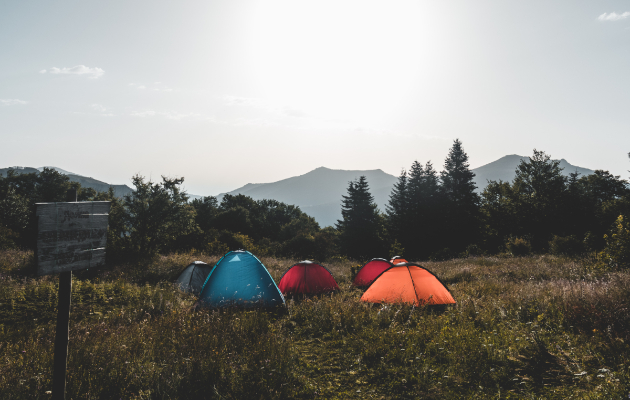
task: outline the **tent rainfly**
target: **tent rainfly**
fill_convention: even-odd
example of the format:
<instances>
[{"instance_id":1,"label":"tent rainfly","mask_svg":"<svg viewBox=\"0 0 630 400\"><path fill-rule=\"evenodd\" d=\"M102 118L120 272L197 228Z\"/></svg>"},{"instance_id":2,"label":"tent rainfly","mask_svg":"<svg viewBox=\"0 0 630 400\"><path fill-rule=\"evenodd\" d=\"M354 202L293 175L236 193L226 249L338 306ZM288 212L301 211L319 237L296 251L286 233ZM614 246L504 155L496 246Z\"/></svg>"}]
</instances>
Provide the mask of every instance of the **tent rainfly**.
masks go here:
<instances>
[{"instance_id":1,"label":"tent rainfly","mask_svg":"<svg viewBox=\"0 0 630 400\"><path fill-rule=\"evenodd\" d=\"M391 263L395 265L401 263L407 263L408 261L400 256L394 256L390 261Z\"/></svg>"},{"instance_id":2,"label":"tent rainfly","mask_svg":"<svg viewBox=\"0 0 630 400\"><path fill-rule=\"evenodd\" d=\"M218 261L208 276L200 294L199 301L202 306L213 307L227 307L232 306L249 308L264 307L273 307L285 304L284 298L268 271L261 261L248 251L239 250L228 252Z\"/></svg>"},{"instance_id":3,"label":"tent rainfly","mask_svg":"<svg viewBox=\"0 0 630 400\"><path fill-rule=\"evenodd\" d=\"M361 298L362 301L376 303L403 303L412 304L417 306L424 305L440 305L455 304L456 302L448 290L440 280L432 273L420 265L412 263L402 263L393 266L381 273L366 291Z\"/></svg>"},{"instance_id":4,"label":"tent rainfly","mask_svg":"<svg viewBox=\"0 0 630 400\"><path fill-rule=\"evenodd\" d=\"M288 269L282 276L278 285L281 292L285 295L306 295L326 293L334 291L339 289L338 285L335 280L330 271L324 267L316 263L309 261L301 261Z\"/></svg>"},{"instance_id":5,"label":"tent rainfly","mask_svg":"<svg viewBox=\"0 0 630 400\"><path fill-rule=\"evenodd\" d=\"M179 277L176 282L180 289L184 291L193 293L197 295L200 293L205 281L212 268L211 266L201 261L195 261L186 267Z\"/></svg>"},{"instance_id":6,"label":"tent rainfly","mask_svg":"<svg viewBox=\"0 0 630 400\"><path fill-rule=\"evenodd\" d=\"M388 261L384 259L379 258L375 258L363 265L356 275L353 280L353 285L359 287L365 288L371 285L374 280L384 271L394 265Z\"/></svg>"}]
</instances>

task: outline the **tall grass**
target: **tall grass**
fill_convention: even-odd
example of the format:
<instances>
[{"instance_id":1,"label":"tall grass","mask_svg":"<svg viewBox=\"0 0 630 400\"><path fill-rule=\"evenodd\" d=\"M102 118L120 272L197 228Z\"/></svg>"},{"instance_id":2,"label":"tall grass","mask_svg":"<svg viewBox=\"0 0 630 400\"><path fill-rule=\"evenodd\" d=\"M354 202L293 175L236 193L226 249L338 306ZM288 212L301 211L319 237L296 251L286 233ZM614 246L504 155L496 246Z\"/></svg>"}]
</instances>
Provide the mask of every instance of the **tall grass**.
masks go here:
<instances>
[{"instance_id":1,"label":"tall grass","mask_svg":"<svg viewBox=\"0 0 630 400\"><path fill-rule=\"evenodd\" d=\"M350 286L351 266L358 262L340 260L324 265L332 271L341 288L338 293L288 301L286 312L195 309L195 298L174 288L171 283L189 262L197 259L213 264L219 258L193 253L163 256L139 265L122 265L74 274L68 369L68 399L169 398L216 399L359 398L627 398L629 393L630 273L603 273L591 267L591 261L550 256L521 257L481 257L423 264L447 283L458 304L444 310L402 305L369 304L359 301L362 292ZM57 293L57 277L35 277L31 271L32 254L9 252L0 254L0 399L49 398ZM296 260L262 257L263 262L277 281Z\"/></svg>"}]
</instances>

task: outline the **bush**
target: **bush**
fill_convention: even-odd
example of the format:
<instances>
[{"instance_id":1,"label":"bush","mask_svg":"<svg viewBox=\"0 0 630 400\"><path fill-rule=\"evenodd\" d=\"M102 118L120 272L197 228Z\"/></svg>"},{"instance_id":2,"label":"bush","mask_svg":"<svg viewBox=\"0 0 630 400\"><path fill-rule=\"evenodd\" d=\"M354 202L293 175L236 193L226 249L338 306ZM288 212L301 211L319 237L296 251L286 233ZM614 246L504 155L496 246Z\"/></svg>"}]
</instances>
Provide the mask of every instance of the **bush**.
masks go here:
<instances>
[{"instance_id":1,"label":"bush","mask_svg":"<svg viewBox=\"0 0 630 400\"><path fill-rule=\"evenodd\" d=\"M445 248L443 249L438 251L432 254L430 258L431 261L443 261L451 259L456 258L456 256L449 248Z\"/></svg>"},{"instance_id":2,"label":"bush","mask_svg":"<svg viewBox=\"0 0 630 400\"><path fill-rule=\"evenodd\" d=\"M473 257L483 255L483 250L476 244L471 244L466 247L465 255L469 257Z\"/></svg>"},{"instance_id":3,"label":"bush","mask_svg":"<svg viewBox=\"0 0 630 400\"><path fill-rule=\"evenodd\" d=\"M525 256L531 254L531 245L529 241L523 238L515 237L508 239L506 245L507 251L514 256Z\"/></svg>"},{"instance_id":4,"label":"bush","mask_svg":"<svg viewBox=\"0 0 630 400\"><path fill-rule=\"evenodd\" d=\"M286 256L291 256L304 259L314 257L315 251L315 241L313 236L304 234L300 234L286 241L282 246L282 253Z\"/></svg>"},{"instance_id":5,"label":"bush","mask_svg":"<svg viewBox=\"0 0 630 400\"><path fill-rule=\"evenodd\" d=\"M0 225L0 250L16 248L16 240L18 239L18 235L10 229Z\"/></svg>"},{"instance_id":6,"label":"bush","mask_svg":"<svg viewBox=\"0 0 630 400\"><path fill-rule=\"evenodd\" d=\"M208 254L215 255L221 255L226 254L229 250L229 246L215 238L212 242L210 242L205 246L205 250Z\"/></svg>"},{"instance_id":7,"label":"bush","mask_svg":"<svg viewBox=\"0 0 630 400\"><path fill-rule=\"evenodd\" d=\"M597 235L593 234L593 233L589 231L585 233L583 241L583 246L585 250L585 251L592 252L596 251L601 248L599 245L599 241L604 239L602 239L597 237Z\"/></svg>"},{"instance_id":8,"label":"bush","mask_svg":"<svg viewBox=\"0 0 630 400\"><path fill-rule=\"evenodd\" d=\"M255 245L252 238L244 234L227 231L223 230L219 237L219 242L223 243L227 246L228 250L232 251L241 249L248 251L257 256L267 255L264 249L259 246Z\"/></svg>"},{"instance_id":9,"label":"bush","mask_svg":"<svg viewBox=\"0 0 630 400\"><path fill-rule=\"evenodd\" d=\"M389 254L390 258L392 258L396 256L400 256L405 253L404 247L403 247L401 243L397 242L399 241L395 239L390 248Z\"/></svg>"},{"instance_id":10,"label":"bush","mask_svg":"<svg viewBox=\"0 0 630 400\"><path fill-rule=\"evenodd\" d=\"M584 250L583 243L573 235L564 237L554 235L553 239L549 243L549 250L551 254L558 255L562 255L573 256L581 254Z\"/></svg>"},{"instance_id":11,"label":"bush","mask_svg":"<svg viewBox=\"0 0 630 400\"><path fill-rule=\"evenodd\" d=\"M630 223L625 219L623 215L620 215L615 222L609 233L604 238L606 245L605 249L599 254L600 263L605 267L612 269L626 268L630 267Z\"/></svg>"}]
</instances>

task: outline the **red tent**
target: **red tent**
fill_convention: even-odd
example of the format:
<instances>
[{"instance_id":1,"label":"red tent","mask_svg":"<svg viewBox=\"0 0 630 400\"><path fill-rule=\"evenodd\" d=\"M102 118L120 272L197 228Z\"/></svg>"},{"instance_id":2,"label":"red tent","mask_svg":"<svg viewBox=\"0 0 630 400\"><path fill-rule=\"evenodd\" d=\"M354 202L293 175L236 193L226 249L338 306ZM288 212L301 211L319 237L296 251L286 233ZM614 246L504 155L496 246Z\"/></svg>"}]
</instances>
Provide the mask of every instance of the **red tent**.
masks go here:
<instances>
[{"instance_id":1,"label":"red tent","mask_svg":"<svg viewBox=\"0 0 630 400\"><path fill-rule=\"evenodd\" d=\"M333 277L331 272L324 267L316 263L309 261L301 261L288 269L281 278L278 286L281 292L286 295L291 294L317 294L331 292L339 289L338 285Z\"/></svg>"},{"instance_id":2,"label":"red tent","mask_svg":"<svg viewBox=\"0 0 630 400\"><path fill-rule=\"evenodd\" d=\"M353 285L359 287L366 287L370 286L375 279L384 271L394 265L388 261L380 258L376 258L371 260L362 267L359 271L355 277L353 281Z\"/></svg>"}]
</instances>

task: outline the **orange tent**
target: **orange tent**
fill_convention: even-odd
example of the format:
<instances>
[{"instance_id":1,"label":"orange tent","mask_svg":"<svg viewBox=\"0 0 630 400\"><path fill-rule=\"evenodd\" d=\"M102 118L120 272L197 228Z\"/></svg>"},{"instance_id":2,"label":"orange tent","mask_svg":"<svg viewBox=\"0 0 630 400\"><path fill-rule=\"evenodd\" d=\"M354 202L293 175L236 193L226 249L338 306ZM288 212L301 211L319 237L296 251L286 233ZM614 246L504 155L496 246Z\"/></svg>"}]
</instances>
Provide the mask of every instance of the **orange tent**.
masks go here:
<instances>
[{"instance_id":1,"label":"orange tent","mask_svg":"<svg viewBox=\"0 0 630 400\"><path fill-rule=\"evenodd\" d=\"M411 263L402 263L393 266L381 273L363 295L360 299L365 302L379 303L383 302L388 303L403 303L418 305L434 305L455 304L456 302L448 290L435 275L419 265Z\"/></svg>"},{"instance_id":2,"label":"orange tent","mask_svg":"<svg viewBox=\"0 0 630 400\"><path fill-rule=\"evenodd\" d=\"M408 263L408 261L400 256L395 256L390 260L390 264L391 263L395 265L401 263Z\"/></svg>"}]
</instances>

